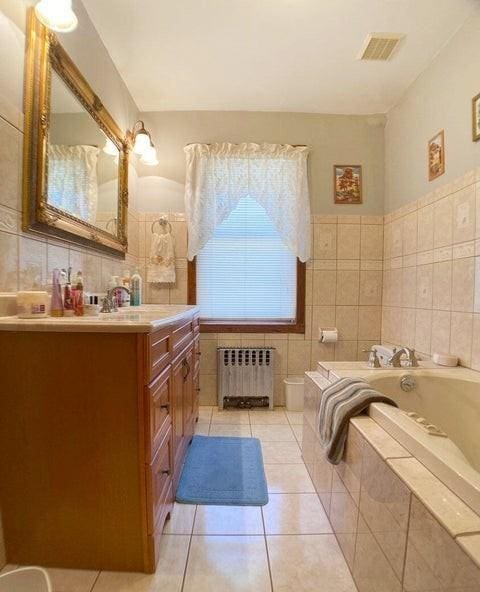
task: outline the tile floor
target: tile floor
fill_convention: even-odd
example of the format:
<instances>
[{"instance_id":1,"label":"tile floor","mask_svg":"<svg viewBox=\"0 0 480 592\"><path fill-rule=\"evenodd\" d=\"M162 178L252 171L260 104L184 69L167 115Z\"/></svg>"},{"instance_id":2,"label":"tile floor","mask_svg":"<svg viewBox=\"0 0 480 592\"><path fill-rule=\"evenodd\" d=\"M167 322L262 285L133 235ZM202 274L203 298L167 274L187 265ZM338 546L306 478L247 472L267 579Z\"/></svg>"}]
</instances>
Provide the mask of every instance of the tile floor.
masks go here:
<instances>
[{"instance_id":1,"label":"tile floor","mask_svg":"<svg viewBox=\"0 0 480 592\"><path fill-rule=\"evenodd\" d=\"M201 407L196 433L206 435L257 437L261 440L269 492L269 503L262 508L256 507L200 506L176 504L170 521L166 524L157 574L122 573L67 570L51 570L54 592L321 592L357 592L353 580L301 457L302 413L287 412L280 408L273 410L233 410L221 411L212 407Z\"/></svg>"}]
</instances>

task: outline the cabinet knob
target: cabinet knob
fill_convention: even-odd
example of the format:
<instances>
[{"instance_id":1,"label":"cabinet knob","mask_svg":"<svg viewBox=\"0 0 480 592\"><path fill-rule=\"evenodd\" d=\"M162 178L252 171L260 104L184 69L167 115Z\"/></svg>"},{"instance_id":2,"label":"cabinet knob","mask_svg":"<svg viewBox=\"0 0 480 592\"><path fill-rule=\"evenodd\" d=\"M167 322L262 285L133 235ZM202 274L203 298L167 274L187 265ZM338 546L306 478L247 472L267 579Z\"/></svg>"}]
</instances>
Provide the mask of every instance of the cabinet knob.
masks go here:
<instances>
[{"instance_id":1,"label":"cabinet knob","mask_svg":"<svg viewBox=\"0 0 480 592\"><path fill-rule=\"evenodd\" d=\"M160 406L161 410L162 409L168 410L170 406L170 404L168 403L165 404Z\"/></svg>"},{"instance_id":2,"label":"cabinet knob","mask_svg":"<svg viewBox=\"0 0 480 592\"><path fill-rule=\"evenodd\" d=\"M167 470L163 470L162 469L161 474L170 475L171 473L170 469L165 469Z\"/></svg>"}]
</instances>

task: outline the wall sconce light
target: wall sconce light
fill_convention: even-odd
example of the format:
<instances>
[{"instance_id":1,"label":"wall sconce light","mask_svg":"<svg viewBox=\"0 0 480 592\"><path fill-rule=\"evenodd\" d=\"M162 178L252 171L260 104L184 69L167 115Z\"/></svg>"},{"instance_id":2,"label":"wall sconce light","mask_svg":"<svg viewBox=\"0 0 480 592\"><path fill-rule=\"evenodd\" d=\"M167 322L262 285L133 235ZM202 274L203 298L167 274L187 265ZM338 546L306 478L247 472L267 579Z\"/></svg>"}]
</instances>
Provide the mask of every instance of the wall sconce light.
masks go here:
<instances>
[{"instance_id":1,"label":"wall sconce light","mask_svg":"<svg viewBox=\"0 0 480 592\"><path fill-rule=\"evenodd\" d=\"M78 20L72 9L71 0L42 0L35 5L35 13L40 22L50 29L57 32L66 33L73 31L78 26Z\"/></svg>"},{"instance_id":2,"label":"wall sconce light","mask_svg":"<svg viewBox=\"0 0 480 592\"><path fill-rule=\"evenodd\" d=\"M103 149L103 152L110 156L116 156L118 157L119 150L111 139L107 137L105 145Z\"/></svg>"},{"instance_id":3,"label":"wall sconce light","mask_svg":"<svg viewBox=\"0 0 480 592\"><path fill-rule=\"evenodd\" d=\"M132 149L134 153L140 157L140 162L149 166L154 166L158 164L158 160L156 150L152 141L150 133L146 130L143 121L137 121L134 126L131 132L127 132L127 139L133 147Z\"/></svg>"}]
</instances>

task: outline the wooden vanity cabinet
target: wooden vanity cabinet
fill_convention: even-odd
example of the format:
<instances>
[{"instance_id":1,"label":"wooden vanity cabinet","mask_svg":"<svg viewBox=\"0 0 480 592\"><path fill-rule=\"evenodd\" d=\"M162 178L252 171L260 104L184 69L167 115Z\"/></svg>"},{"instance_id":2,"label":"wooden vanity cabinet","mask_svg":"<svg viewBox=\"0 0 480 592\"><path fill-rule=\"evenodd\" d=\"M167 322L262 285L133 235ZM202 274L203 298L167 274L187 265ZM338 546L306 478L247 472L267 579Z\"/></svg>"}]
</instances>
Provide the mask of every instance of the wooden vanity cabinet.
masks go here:
<instances>
[{"instance_id":1,"label":"wooden vanity cabinet","mask_svg":"<svg viewBox=\"0 0 480 592\"><path fill-rule=\"evenodd\" d=\"M0 416L0 502L8 563L97 570L155 571L164 524L171 512L184 460L198 414L198 366L196 362L199 336L198 318L194 314L149 333L93 333L14 331L0 331L0 363L2 412Z\"/></svg>"}]
</instances>

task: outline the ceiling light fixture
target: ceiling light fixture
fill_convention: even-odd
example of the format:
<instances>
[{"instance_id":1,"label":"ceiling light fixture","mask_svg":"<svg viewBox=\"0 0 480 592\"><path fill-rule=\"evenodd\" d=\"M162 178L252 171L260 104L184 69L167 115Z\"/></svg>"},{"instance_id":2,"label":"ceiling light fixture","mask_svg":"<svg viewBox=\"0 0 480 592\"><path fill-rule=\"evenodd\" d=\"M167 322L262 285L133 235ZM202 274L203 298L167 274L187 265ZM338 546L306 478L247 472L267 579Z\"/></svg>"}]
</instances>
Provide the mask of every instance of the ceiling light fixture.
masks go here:
<instances>
[{"instance_id":1,"label":"ceiling light fixture","mask_svg":"<svg viewBox=\"0 0 480 592\"><path fill-rule=\"evenodd\" d=\"M141 157L140 160L143 164L150 166L154 166L158 164L158 160L156 150L152 141L150 133L146 130L143 121L137 121L133 127L132 131L127 133L127 139L132 147L132 149L135 154Z\"/></svg>"},{"instance_id":2,"label":"ceiling light fixture","mask_svg":"<svg viewBox=\"0 0 480 592\"><path fill-rule=\"evenodd\" d=\"M72 9L71 0L41 0L35 7L35 13L40 22L50 29L57 32L66 33L73 31L78 26L78 20Z\"/></svg>"}]
</instances>

